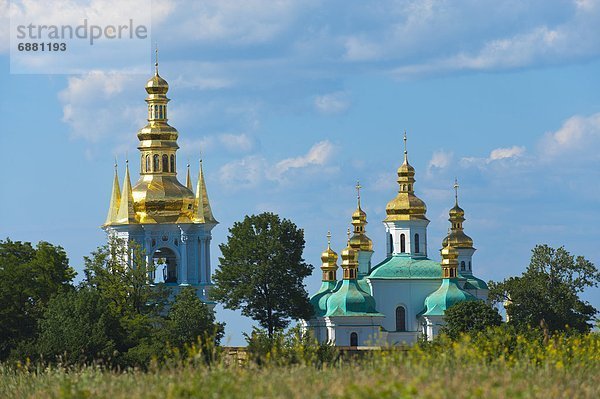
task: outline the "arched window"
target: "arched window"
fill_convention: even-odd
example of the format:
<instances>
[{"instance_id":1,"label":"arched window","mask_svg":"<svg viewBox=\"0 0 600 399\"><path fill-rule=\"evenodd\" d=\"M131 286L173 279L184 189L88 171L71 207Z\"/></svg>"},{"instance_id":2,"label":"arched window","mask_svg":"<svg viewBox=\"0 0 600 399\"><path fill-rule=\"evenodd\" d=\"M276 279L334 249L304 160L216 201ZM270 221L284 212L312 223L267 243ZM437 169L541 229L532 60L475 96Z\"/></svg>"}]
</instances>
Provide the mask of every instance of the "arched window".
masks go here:
<instances>
[{"instance_id":1,"label":"arched window","mask_svg":"<svg viewBox=\"0 0 600 399\"><path fill-rule=\"evenodd\" d=\"M165 107L161 106L159 108L159 119L163 119L163 108Z\"/></svg>"},{"instance_id":2,"label":"arched window","mask_svg":"<svg viewBox=\"0 0 600 399\"><path fill-rule=\"evenodd\" d=\"M470 260L469 263L469 270L472 270L472 265Z\"/></svg>"},{"instance_id":3,"label":"arched window","mask_svg":"<svg viewBox=\"0 0 600 399\"><path fill-rule=\"evenodd\" d=\"M172 155L170 157L170 169L171 173L175 173L175 157L176 156Z\"/></svg>"},{"instance_id":4,"label":"arched window","mask_svg":"<svg viewBox=\"0 0 600 399\"><path fill-rule=\"evenodd\" d=\"M396 331L406 331L406 311L404 307L399 305L396 309Z\"/></svg>"},{"instance_id":5,"label":"arched window","mask_svg":"<svg viewBox=\"0 0 600 399\"><path fill-rule=\"evenodd\" d=\"M159 156L160 155L156 154L154 155L153 156L153 172L158 172L159 170L160 165L159 164Z\"/></svg>"},{"instance_id":6,"label":"arched window","mask_svg":"<svg viewBox=\"0 0 600 399\"><path fill-rule=\"evenodd\" d=\"M357 347L358 345L358 335L356 332L352 332L350 335L350 346Z\"/></svg>"},{"instance_id":7,"label":"arched window","mask_svg":"<svg viewBox=\"0 0 600 399\"><path fill-rule=\"evenodd\" d=\"M415 245L415 253L420 253L420 247L419 238L419 234L415 234L414 238L415 242L414 247Z\"/></svg>"},{"instance_id":8,"label":"arched window","mask_svg":"<svg viewBox=\"0 0 600 399\"><path fill-rule=\"evenodd\" d=\"M145 170L146 172L150 172L150 156L148 155L146 155Z\"/></svg>"},{"instance_id":9,"label":"arched window","mask_svg":"<svg viewBox=\"0 0 600 399\"><path fill-rule=\"evenodd\" d=\"M406 239L405 234L401 234L400 237L400 252L402 253L406 253Z\"/></svg>"},{"instance_id":10,"label":"arched window","mask_svg":"<svg viewBox=\"0 0 600 399\"><path fill-rule=\"evenodd\" d=\"M169 167L168 163L169 163L168 155L163 155L162 158L162 164L163 172L169 172Z\"/></svg>"},{"instance_id":11,"label":"arched window","mask_svg":"<svg viewBox=\"0 0 600 399\"><path fill-rule=\"evenodd\" d=\"M466 269L465 261L461 261L461 271L465 271Z\"/></svg>"},{"instance_id":12,"label":"arched window","mask_svg":"<svg viewBox=\"0 0 600 399\"><path fill-rule=\"evenodd\" d=\"M158 105L154 105L154 118L156 119L158 116Z\"/></svg>"}]
</instances>

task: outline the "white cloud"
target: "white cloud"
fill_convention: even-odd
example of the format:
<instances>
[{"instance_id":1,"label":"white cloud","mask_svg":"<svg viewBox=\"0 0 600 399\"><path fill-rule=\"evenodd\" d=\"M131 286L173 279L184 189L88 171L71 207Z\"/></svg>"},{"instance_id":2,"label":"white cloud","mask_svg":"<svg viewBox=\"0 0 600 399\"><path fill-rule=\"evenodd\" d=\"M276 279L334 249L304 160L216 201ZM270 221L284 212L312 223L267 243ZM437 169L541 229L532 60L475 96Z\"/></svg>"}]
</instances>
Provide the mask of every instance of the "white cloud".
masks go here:
<instances>
[{"instance_id":1,"label":"white cloud","mask_svg":"<svg viewBox=\"0 0 600 399\"><path fill-rule=\"evenodd\" d=\"M305 167L313 165L323 165L330 159L334 151L334 147L332 143L327 140L315 143L306 154L298 157L285 159L279 162L275 166L275 171L279 176L291 169L305 168Z\"/></svg>"},{"instance_id":2,"label":"white cloud","mask_svg":"<svg viewBox=\"0 0 600 399\"><path fill-rule=\"evenodd\" d=\"M130 101L131 97L125 94L135 84L135 78L130 75L93 71L82 76L70 77L66 88L59 92L58 96L63 108L63 115L62 120L71 127L73 137L85 139L93 143L108 137L124 140L128 136L135 137L129 129L135 129L142 126L146 112L143 103L136 107L134 102Z\"/></svg>"},{"instance_id":3,"label":"white cloud","mask_svg":"<svg viewBox=\"0 0 600 399\"><path fill-rule=\"evenodd\" d=\"M334 151L334 146L328 140L314 144L306 154L298 157L289 158L276 162L270 163L263 156L257 155L251 155L228 163L221 167L219 175L219 179L224 186L231 189L242 189L255 187L264 181L273 181L281 183L285 182L285 175L292 170L306 170L310 173L315 172L311 167L319 166L319 173L329 174L338 170L336 168L326 167Z\"/></svg>"},{"instance_id":4,"label":"white cloud","mask_svg":"<svg viewBox=\"0 0 600 399\"><path fill-rule=\"evenodd\" d=\"M543 156L551 157L575 150L593 149L596 153L600 139L600 112L589 116L581 116L577 115L567 119L557 131L546 133L540 141L539 148Z\"/></svg>"},{"instance_id":5,"label":"white cloud","mask_svg":"<svg viewBox=\"0 0 600 399\"><path fill-rule=\"evenodd\" d=\"M496 161L498 160L510 158L516 158L522 156L525 152L525 147L513 146L508 148L498 148L491 151L488 158L488 162Z\"/></svg>"},{"instance_id":6,"label":"white cloud","mask_svg":"<svg viewBox=\"0 0 600 399\"><path fill-rule=\"evenodd\" d=\"M237 45L248 45L268 42L284 33L302 13L302 10L310 7L310 3L291 0L282 0L266 2L259 0L247 0L242 2L235 0L226 0L212 1L177 1L174 5L174 11L164 23L171 25L168 34L202 42L225 43Z\"/></svg>"},{"instance_id":7,"label":"white cloud","mask_svg":"<svg viewBox=\"0 0 600 399\"><path fill-rule=\"evenodd\" d=\"M349 96L347 92L335 92L315 97L314 105L318 111L324 114L333 114L340 113L346 110L350 107L350 101Z\"/></svg>"},{"instance_id":8,"label":"white cloud","mask_svg":"<svg viewBox=\"0 0 600 399\"><path fill-rule=\"evenodd\" d=\"M448 167L451 163L453 158L453 152L448 152L441 150L439 150L434 152L428 164L428 173L432 173L436 169L444 169Z\"/></svg>"},{"instance_id":9,"label":"white cloud","mask_svg":"<svg viewBox=\"0 0 600 399\"><path fill-rule=\"evenodd\" d=\"M252 150L254 146L254 141L251 137L246 134L241 134L237 135L233 134L223 134L219 136L219 141L229 150L235 152L247 152Z\"/></svg>"},{"instance_id":10,"label":"white cloud","mask_svg":"<svg viewBox=\"0 0 600 399\"><path fill-rule=\"evenodd\" d=\"M483 167L490 164L503 160L514 160L523 157L526 151L525 147L519 146L511 146L513 147L499 148L493 149L490 153L488 157L484 158L480 157L464 157L460 159L460 165L464 167L474 166Z\"/></svg>"},{"instance_id":11,"label":"white cloud","mask_svg":"<svg viewBox=\"0 0 600 399\"><path fill-rule=\"evenodd\" d=\"M225 134L214 135L193 139L187 138L183 138L179 140L181 144L181 149L183 153L192 154L198 154L198 155L216 148L223 148L232 153L247 153L254 149L255 145L255 140L246 133L239 134L223 133Z\"/></svg>"},{"instance_id":12,"label":"white cloud","mask_svg":"<svg viewBox=\"0 0 600 399\"><path fill-rule=\"evenodd\" d=\"M224 186L231 189L239 189L252 188L258 185L265 177L265 171L267 168L267 163L265 159L257 155L253 155L242 159L233 161L222 166L219 171L219 179Z\"/></svg>"}]
</instances>

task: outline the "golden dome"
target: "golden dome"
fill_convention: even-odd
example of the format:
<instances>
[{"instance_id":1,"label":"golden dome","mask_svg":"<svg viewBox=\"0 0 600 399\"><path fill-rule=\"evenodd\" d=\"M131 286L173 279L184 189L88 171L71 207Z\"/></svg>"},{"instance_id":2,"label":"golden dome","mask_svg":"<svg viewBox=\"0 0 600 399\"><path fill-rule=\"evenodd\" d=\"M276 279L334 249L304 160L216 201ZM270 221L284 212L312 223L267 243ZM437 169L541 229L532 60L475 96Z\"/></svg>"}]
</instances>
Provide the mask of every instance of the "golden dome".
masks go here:
<instances>
[{"instance_id":1,"label":"golden dome","mask_svg":"<svg viewBox=\"0 0 600 399\"><path fill-rule=\"evenodd\" d=\"M341 251L342 265L343 268L358 268L358 251L353 248L350 244L350 229L348 229L348 242L347 246Z\"/></svg>"},{"instance_id":2,"label":"golden dome","mask_svg":"<svg viewBox=\"0 0 600 399\"><path fill-rule=\"evenodd\" d=\"M372 241L366 234L367 216L365 212L361 209L360 196L360 188L362 188L358 181L356 186L357 194L357 208L352 215L353 235L350 239L349 244L355 251L372 251L373 247Z\"/></svg>"},{"instance_id":3,"label":"golden dome","mask_svg":"<svg viewBox=\"0 0 600 399\"><path fill-rule=\"evenodd\" d=\"M394 221L420 219L428 220L425 215L427 210L426 204L414 194L415 173L415 169L409 164L406 147L406 133L404 139L405 145L404 158L404 162L397 170L399 189L398 193L395 198L388 202L386 206L386 219L383 221Z\"/></svg>"},{"instance_id":4,"label":"golden dome","mask_svg":"<svg viewBox=\"0 0 600 399\"><path fill-rule=\"evenodd\" d=\"M139 180L133 188L133 195L135 212L139 214L141 223L173 223L177 222L190 223L193 217L194 193L180 183L175 176L142 175Z\"/></svg>"},{"instance_id":5,"label":"golden dome","mask_svg":"<svg viewBox=\"0 0 600 399\"><path fill-rule=\"evenodd\" d=\"M446 246L448 243L454 247L459 248L473 248L473 240L467 235L462 231L452 231L443 239L442 246Z\"/></svg>"},{"instance_id":6,"label":"golden dome","mask_svg":"<svg viewBox=\"0 0 600 399\"><path fill-rule=\"evenodd\" d=\"M335 270L337 269L337 264L338 256L336 252L331 249L330 244L330 239L331 235L328 231L328 244L327 249L323 252L321 256L322 264L321 269L326 270L332 269Z\"/></svg>"},{"instance_id":7,"label":"golden dome","mask_svg":"<svg viewBox=\"0 0 600 399\"><path fill-rule=\"evenodd\" d=\"M148 94L166 94L169 88L167 81L160 76L156 70L155 75L148 80L145 86L145 88Z\"/></svg>"},{"instance_id":8,"label":"golden dome","mask_svg":"<svg viewBox=\"0 0 600 399\"><path fill-rule=\"evenodd\" d=\"M454 189L455 189L455 206L449 210L449 220L451 223L451 228L447 236L443 239L442 246L444 247L449 244L457 248L473 248L473 241L469 236L464 233L462 224L465 220L464 216L465 212L458 204L458 183L455 179Z\"/></svg>"},{"instance_id":9,"label":"golden dome","mask_svg":"<svg viewBox=\"0 0 600 399\"><path fill-rule=\"evenodd\" d=\"M146 101L148 105L148 124L138 131L140 158L140 178L133 188L129 182L129 171L126 167L126 181L123 187L126 192L121 198L118 208L112 205L105 225L132 223L218 223L212 214L207 194L201 164L196 195L191 189L191 181L185 187L177 180L177 151L179 147L177 143L178 133L176 129L168 124L167 113L167 104L170 100L165 96L169 85L158 73L158 61L154 76L147 81L145 88L148 94ZM111 204L116 203L117 188L111 199Z\"/></svg>"},{"instance_id":10,"label":"golden dome","mask_svg":"<svg viewBox=\"0 0 600 399\"><path fill-rule=\"evenodd\" d=\"M457 260L459 255L459 253L457 249L451 245L450 244L446 244L446 246L441 250L442 262L444 262L444 260L448 261Z\"/></svg>"}]
</instances>

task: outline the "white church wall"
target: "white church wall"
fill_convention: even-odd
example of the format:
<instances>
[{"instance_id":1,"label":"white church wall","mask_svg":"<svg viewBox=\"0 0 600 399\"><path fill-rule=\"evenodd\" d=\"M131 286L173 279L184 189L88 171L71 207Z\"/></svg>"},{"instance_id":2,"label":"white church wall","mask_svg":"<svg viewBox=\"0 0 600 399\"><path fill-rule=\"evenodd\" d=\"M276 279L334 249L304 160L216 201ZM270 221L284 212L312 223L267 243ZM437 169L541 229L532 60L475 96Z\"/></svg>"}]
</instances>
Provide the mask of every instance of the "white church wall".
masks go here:
<instances>
[{"instance_id":1,"label":"white church wall","mask_svg":"<svg viewBox=\"0 0 600 399\"><path fill-rule=\"evenodd\" d=\"M441 280L412 280L391 279L387 280L371 279L369 281L373 288L373 296L376 302L377 310L386 316L382 323L383 328L390 332L396 331L396 308L399 306L404 306L406 311L406 330L415 332L421 329L416 318L418 314L424 309L424 302L427 296L440 287Z\"/></svg>"}]
</instances>

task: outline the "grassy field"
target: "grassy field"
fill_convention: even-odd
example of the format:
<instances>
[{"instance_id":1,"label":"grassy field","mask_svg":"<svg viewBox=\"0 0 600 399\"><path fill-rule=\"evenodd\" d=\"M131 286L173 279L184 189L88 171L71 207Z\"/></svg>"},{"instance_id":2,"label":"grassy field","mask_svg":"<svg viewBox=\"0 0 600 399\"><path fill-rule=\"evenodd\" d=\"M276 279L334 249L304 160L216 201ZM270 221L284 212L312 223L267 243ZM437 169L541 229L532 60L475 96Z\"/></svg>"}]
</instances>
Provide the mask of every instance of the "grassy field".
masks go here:
<instances>
[{"instance_id":1,"label":"grassy field","mask_svg":"<svg viewBox=\"0 0 600 399\"><path fill-rule=\"evenodd\" d=\"M571 338L561 337L542 343L533 343L523 338L464 339L456 343L444 342L431 346L412 348L406 351L378 351L358 359L339 359L322 365L309 348L289 348L272 356L272 361L260 367L251 363L241 366L218 362L210 368L202 365L184 364L147 371L110 372L97 367L89 367L67 370L60 368L32 369L4 366L0 368L0 398L11 398L258 398L262 397L293 398L403 398L414 397L437 398L600 398L600 337L596 334Z\"/></svg>"}]
</instances>

